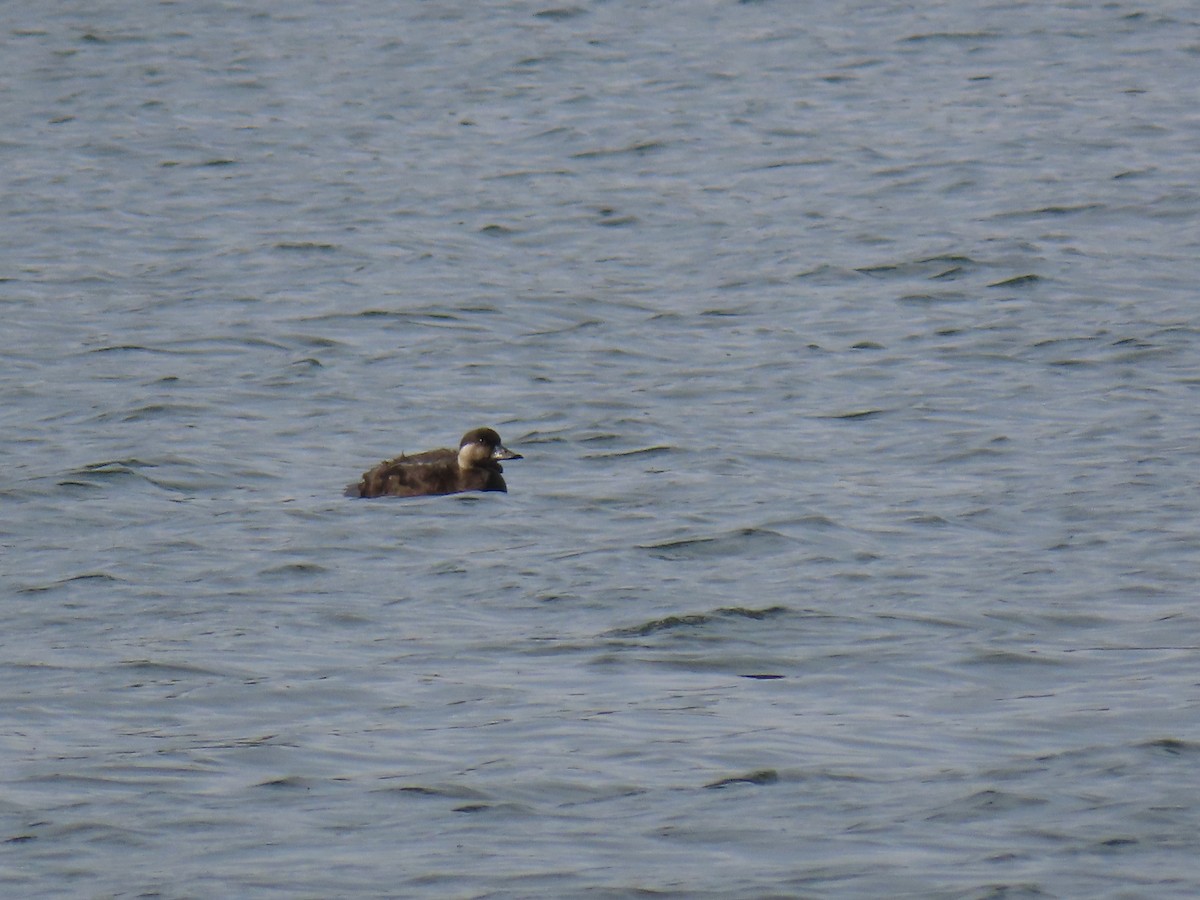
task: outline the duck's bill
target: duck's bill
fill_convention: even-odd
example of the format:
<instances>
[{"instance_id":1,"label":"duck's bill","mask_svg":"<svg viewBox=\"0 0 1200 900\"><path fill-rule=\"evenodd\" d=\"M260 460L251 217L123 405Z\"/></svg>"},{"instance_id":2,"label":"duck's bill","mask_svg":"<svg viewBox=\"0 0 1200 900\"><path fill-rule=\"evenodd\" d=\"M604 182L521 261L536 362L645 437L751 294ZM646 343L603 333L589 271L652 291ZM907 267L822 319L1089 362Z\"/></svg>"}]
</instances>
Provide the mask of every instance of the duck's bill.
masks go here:
<instances>
[{"instance_id":1,"label":"duck's bill","mask_svg":"<svg viewBox=\"0 0 1200 900\"><path fill-rule=\"evenodd\" d=\"M523 455L516 453L501 445L496 447L492 454L492 458L496 460L509 460L522 459Z\"/></svg>"}]
</instances>

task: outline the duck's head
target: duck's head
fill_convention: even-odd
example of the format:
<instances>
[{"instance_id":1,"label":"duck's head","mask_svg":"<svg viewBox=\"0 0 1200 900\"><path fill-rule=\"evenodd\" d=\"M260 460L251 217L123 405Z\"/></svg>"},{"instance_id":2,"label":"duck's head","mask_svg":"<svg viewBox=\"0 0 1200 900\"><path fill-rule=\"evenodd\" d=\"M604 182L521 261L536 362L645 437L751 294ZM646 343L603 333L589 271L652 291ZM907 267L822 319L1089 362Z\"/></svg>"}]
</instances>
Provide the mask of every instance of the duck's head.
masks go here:
<instances>
[{"instance_id":1,"label":"duck's head","mask_svg":"<svg viewBox=\"0 0 1200 900\"><path fill-rule=\"evenodd\" d=\"M486 467L501 460L523 459L523 457L503 446L500 436L495 430L488 428L479 428L466 433L461 440L458 455L458 465L463 469L478 467Z\"/></svg>"}]
</instances>

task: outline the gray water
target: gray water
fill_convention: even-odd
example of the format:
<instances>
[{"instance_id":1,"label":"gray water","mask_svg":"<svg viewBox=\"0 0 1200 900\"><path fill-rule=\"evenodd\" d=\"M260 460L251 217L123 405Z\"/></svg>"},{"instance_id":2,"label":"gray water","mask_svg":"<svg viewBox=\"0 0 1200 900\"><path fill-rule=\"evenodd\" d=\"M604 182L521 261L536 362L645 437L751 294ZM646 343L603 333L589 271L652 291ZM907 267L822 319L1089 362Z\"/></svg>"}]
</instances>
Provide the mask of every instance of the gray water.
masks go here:
<instances>
[{"instance_id":1,"label":"gray water","mask_svg":"<svg viewBox=\"0 0 1200 900\"><path fill-rule=\"evenodd\" d=\"M601 2L108 3L0 5L0 612L0 894L9 897L1186 897L1200 892L1200 498L1200 111L1200 15L1193 3ZM340 489L382 457L444 445L486 424L526 458L506 466L510 493L351 502Z\"/></svg>"}]
</instances>

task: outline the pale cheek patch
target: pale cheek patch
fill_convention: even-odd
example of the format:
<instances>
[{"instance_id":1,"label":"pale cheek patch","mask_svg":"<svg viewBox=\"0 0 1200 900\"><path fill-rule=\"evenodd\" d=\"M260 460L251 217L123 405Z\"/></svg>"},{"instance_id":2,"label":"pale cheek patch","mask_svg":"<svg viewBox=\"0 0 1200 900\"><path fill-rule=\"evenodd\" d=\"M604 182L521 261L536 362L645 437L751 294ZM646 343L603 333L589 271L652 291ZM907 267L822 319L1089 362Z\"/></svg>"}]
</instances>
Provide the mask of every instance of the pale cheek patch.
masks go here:
<instances>
[{"instance_id":1,"label":"pale cheek patch","mask_svg":"<svg viewBox=\"0 0 1200 900\"><path fill-rule=\"evenodd\" d=\"M467 469L476 467L482 462L486 461L490 456L488 448L478 443L470 443L460 448L458 455L458 464L461 469Z\"/></svg>"}]
</instances>

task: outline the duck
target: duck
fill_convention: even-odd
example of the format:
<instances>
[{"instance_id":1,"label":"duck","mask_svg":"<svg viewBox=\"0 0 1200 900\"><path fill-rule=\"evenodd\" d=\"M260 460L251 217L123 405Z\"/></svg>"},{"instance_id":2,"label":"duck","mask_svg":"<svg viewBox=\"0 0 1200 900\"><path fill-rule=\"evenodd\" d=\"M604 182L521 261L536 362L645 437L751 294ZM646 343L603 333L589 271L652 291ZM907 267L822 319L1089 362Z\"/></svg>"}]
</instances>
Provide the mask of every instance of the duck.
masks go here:
<instances>
[{"instance_id":1,"label":"duck","mask_svg":"<svg viewBox=\"0 0 1200 900\"><path fill-rule=\"evenodd\" d=\"M502 474L501 460L515 460L523 457L505 447L498 433L490 428L477 428L464 433L457 451L448 448L436 449L410 455L401 455L381 462L365 472L359 481L347 486L344 495L357 498L433 496L475 491L507 492L507 486Z\"/></svg>"}]
</instances>

